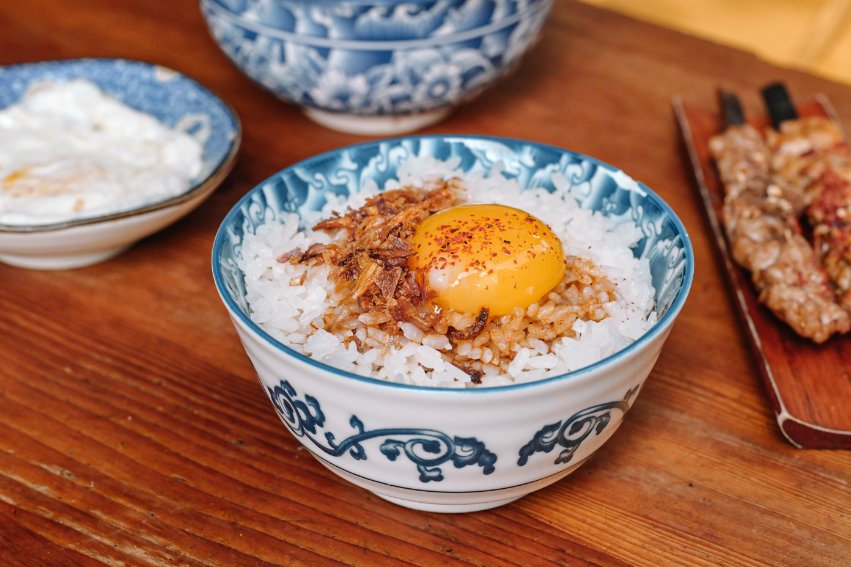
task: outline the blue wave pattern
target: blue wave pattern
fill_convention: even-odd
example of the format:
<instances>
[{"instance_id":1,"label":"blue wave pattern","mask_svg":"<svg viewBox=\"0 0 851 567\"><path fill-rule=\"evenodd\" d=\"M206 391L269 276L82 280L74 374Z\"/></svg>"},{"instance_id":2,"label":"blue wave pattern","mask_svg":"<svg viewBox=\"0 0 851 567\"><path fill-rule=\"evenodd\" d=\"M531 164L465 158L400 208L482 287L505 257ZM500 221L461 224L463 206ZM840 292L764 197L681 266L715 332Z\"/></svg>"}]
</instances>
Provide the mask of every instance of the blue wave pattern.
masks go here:
<instances>
[{"instance_id":1,"label":"blue wave pattern","mask_svg":"<svg viewBox=\"0 0 851 567\"><path fill-rule=\"evenodd\" d=\"M630 408L629 401L639 391L637 386L627 391L622 401L611 402L600 404L581 410L565 420L547 425L540 429L527 444L520 449L517 462L518 466L525 466L532 455L538 452L550 453L556 446L563 448L553 463L557 465L569 463L584 441L592 435L600 435L610 422L612 410L617 410L625 415Z\"/></svg>"},{"instance_id":2,"label":"blue wave pattern","mask_svg":"<svg viewBox=\"0 0 851 567\"><path fill-rule=\"evenodd\" d=\"M211 33L227 56L250 77L281 98L300 105L348 114L389 115L422 112L459 104L473 97L513 67L538 37L553 0L448 0L358 3L294 0L201 0L201 8Z\"/></svg>"},{"instance_id":3,"label":"blue wave pattern","mask_svg":"<svg viewBox=\"0 0 851 567\"><path fill-rule=\"evenodd\" d=\"M458 469L473 465L481 466L484 476L493 473L497 456L486 449L485 444L472 437L452 437L437 430L413 428L385 428L368 431L357 416L352 415L349 422L356 433L338 441L333 433L325 431L323 443L318 437L325 424L325 417L318 400L306 394L302 399L288 381L282 379L279 384L272 388L267 387L267 393L280 417L294 435L309 440L312 445L330 457L339 457L347 453L354 459L364 460L368 458L364 443L374 439L384 439L379 448L381 453L392 462L403 456L416 465L421 483L441 482L444 478L441 466L450 463Z\"/></svg>"},{"instance_id":4,"label":"blue wave pattern","mask_svg":"<svg viewBox=\"0 0 851 567\"><path fill-rule=\"evenodd\" d=\"M594 159L559 148L511 139L456 136L421 136L378 141L349 147L309 159L280 172L247 194L224 221L219 258L224 283L233 299L247 316L249 312L242 275L236 263L243 234L252 233L262 224L274 222L284 214L321 210L330 195L347 196L358 192L367 180L384 186L388 180L396 179L398 166L410 157L431 156L441 160L457 159L462 172L488 173L498 166L507 178L516 179L523 188L536 187L554 191L552 176L557 173L568 180L582 207L602 212L608 216L633 222L640 228L644 236L633 250L636 256L648 259L656 295L656 309L660 318L673 303L681 289L685 274L687 245L683 240L685 233L669 208L645 187L631 179L618 170Z\"/></svg>"}]
</instances>

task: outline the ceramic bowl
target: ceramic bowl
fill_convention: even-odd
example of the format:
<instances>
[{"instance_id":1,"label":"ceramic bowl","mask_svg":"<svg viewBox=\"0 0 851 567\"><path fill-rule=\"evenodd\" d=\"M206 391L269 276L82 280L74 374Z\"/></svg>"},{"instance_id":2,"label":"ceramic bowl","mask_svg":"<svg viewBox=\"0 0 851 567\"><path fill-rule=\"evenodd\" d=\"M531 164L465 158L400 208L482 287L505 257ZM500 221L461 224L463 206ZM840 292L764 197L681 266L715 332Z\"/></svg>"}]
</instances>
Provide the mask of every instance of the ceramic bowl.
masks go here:
<instances>
[{"instance_id":1,"label":"ceramic bowl","mask_svg":"<svg viewBox=\"0 0 851 567\"><path fill-rule=\"evenodd\" d=\"M130 210L104 215L48 224L20 225L0 224L0 261L17 266L39 269L62 269L86 266L111 258L141 239L178 220L203 202L228 174L234 163L241 137L240 121L230 107L200 84L177 71L145 62L117 59L76 59L13 65L0 68L0 109L18 102L32 84L48 80L58 82L81 78L96 84L102 91L130 107L153 116L168 127L183 128L203 144L203 169L192 186L179 195Z\"/></svg>"},{"instance_id":2,"label":"ceramic bowl","mask_svg":"<svg viewBox=\"0 0 851 567\"><path fill-rule=\"evenodd\" d=\"M474 511L502 505L559 480L580 466L614 433L635 401L685 301L692 283L694 262L690 240L680 220L659 196L621 171L588 157L555 147L508 139L456 136L399 138L353 146L311 158L276 174L248 193L227 215L216 235L212 258L214 281L264 390L284 425L321 463L344 478L388 500L416 509L446 512ZM464 172L489 172L500 163L505 176L517 179L524 188L535 186L553 190L551 175L560 172L582 196L581 206L634 222L645 234L633 253L649 259L659 321L634 343L613 355L580 370L530 383L472 389L434 388L396 384L346 372L315 361L276 341L250 318L243 275L238 264L244 234L289 212L319 211L328 194L346 195L359 190L363 180L375 180L380 186L396 176L397 167L411 155L458 159Z\"/></svg>"},{"instance_id":3,"label":"ceramic bowl","mask_svg":"<svg viewBox=\"0 0 851 567\"><path fill-rule=\"evenodd\" d=\"M283 99L303 107L310 118L330 128L358 134L390 134L410 131L440 121L452 108L477 95L516 65L538 36L553 0L412 0L404 2L386 0L200 0L201 9L214 39L230 59L248 76Z\"/></svg>"}]
</instances>

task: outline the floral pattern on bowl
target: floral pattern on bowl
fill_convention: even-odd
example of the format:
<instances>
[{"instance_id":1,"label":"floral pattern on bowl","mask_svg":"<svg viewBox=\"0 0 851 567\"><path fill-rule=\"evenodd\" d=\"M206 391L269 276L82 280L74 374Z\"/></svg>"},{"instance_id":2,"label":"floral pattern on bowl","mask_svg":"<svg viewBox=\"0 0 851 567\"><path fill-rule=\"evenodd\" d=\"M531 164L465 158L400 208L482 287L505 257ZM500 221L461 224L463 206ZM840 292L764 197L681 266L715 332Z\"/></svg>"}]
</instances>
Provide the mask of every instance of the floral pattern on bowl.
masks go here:
<instances>
[{"instance_id":1,"label":"floral pattern on bowl","mask_svg":"<svg viewBox=\"0 0 851 567\"><path fill-rule=\"evenodd\" d=\"M351 482L393 502L416 509L447 512L462 512L497 507L561 479L577 468L614 434L635 402L689 293L695 262L687 232L672 210L654 192L608 164L567 150L526 141L476 136L420 136L376 141L347 147L310 158L279 172L250 191L228 213L215 237L212 260L214 281L259 380L283 424L322 464ZM657 323L628 347L580 370L532 382L504 386L463 389L404 385L344 371L312 359L277 341L251 318L239 259L244 235L293 212L305 219L321 209L330 195L346 196L360 191L367 181L382 187L397 176L397 168L409 158L429 156L444 161L454 159L462 171L499 174L518 181L521 187L554 190L553 174L568 182L582 207L636 224L644 235L633 252L648 260L656 293Z\"/></svg>"},{"instance_id":2,"label":"floral pattern on bowl","mask_svg":"<svg viewBox=\"0 0 851 567\"><path fill-rule=\"evenodd\" d=\"M394 7L390 2L372 2L368 7L359 2L306 2L302 0L201 0L201 6L210 31L221 48L242 71L281 98L309 109L312 117L341 124L341 117L420 117L425 121L439 119L451 108L473 98L515 66L537 38L553 0L459 0L404 3ZM400 132L397 124L385 120L390 132Z\"/></svg>"}]
</instances>

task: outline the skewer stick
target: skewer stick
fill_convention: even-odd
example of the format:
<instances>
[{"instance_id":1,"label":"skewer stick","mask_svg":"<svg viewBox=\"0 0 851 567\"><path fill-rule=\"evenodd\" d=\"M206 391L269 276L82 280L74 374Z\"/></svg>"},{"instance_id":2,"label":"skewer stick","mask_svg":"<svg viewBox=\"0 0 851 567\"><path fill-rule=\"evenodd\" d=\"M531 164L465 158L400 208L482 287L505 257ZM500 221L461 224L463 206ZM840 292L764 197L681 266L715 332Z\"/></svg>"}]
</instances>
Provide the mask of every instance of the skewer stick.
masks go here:
<instances>
[{"instance_id":1,"label":"skewer stick","mask_svg":"<svg viewBox=\"0 0 851 567\"><path fill-rule=\"evenodd\" d=\"M777 82L765 86L761 91L762 96L772 122L772 126L777 130L783 122L789 120L797 120L799 116L788 90L783 83Z\"/></svg>"},{"instance_id":2,"label":"skewer stick","mask_svg":"<svg viewBox=\"0 0 851 567\"><path fill-rule=\"evenodd\" d=\"M733 126L742 125L746 122L743 109L739 97L733 92L723 88L718 91L719 102L721 109L723 121L725 128Z\"/></svg>"}]
</instances>

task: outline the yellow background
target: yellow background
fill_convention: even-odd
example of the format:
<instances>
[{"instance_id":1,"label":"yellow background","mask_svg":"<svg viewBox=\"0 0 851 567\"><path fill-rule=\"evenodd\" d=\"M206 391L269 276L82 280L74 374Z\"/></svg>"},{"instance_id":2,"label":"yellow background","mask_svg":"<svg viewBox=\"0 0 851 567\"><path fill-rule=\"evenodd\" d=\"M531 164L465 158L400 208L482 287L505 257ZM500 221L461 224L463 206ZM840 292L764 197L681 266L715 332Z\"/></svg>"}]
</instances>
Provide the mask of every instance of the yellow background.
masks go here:
<instances>
[{"instance_id":1,"label":"yellow background","mask_svg":"<svg viewBox=\"0 0 851 567\"><path fill-rule=\"evenodd\" d=\"M580 0L587 3L625 13L631 16L756 53L762 58L781 65L799 68L835 80L851 84L851 0Z\"/></svg>"}]
</instances>

